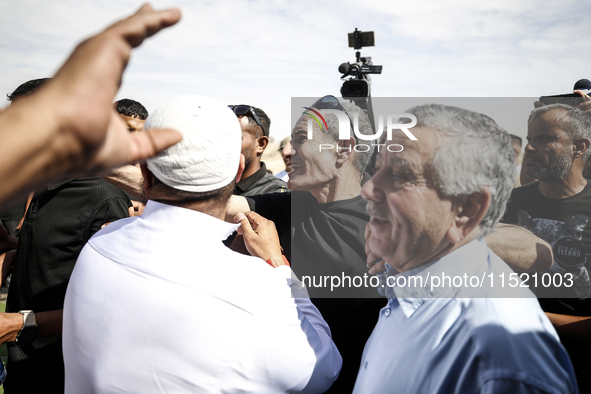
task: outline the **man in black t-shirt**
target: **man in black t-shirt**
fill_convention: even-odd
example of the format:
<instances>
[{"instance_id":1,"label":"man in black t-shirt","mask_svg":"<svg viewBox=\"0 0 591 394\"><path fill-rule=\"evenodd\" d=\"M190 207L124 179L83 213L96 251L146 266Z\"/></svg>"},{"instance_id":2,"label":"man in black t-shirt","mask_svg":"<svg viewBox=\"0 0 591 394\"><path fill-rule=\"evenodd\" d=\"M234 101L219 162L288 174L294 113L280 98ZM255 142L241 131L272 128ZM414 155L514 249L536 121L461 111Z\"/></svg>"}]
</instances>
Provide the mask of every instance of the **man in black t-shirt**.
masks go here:
<instances>
[{"instance_id":1,"label":"man in black t-shirt","mask_svg":"<svg viewBox=\"0 0 591 394\"><path fill-rule=\"evenodd\" d=\"M122 190L97 176L67 180L46 187L35 194L28 210L20 235L16 255L13 262L12 276L7 303L7 316L20 315L18 311L32 311L38 328L28 326L20 332L16 342L8 342L9 357L7 367L9 371L4 387L6 393L64 393L64 370L61 339L62 311L67 285L78 256L84 245L104 224L129 216L130 201ZM20 317L21 327L25 318Z\"/></svg>"},{"instance_id":2,"label":"man in black t-shirt","mask_svg":"<svg viewBox=\"0 0 591 394\"><path fill-rule=\"evenodd\" d=\"M312 138L308 138L308 119L318 118L318 112L327 107L320 105L306 110L295 125L290 143L292 170L290 174L291 193L270 194L248 197L250 208L275 223L282 245L296 275L303 280L313 301L330 327L333 339L343 358L343 366L338 379L328 392L343 393L352 391L365 343L377 321L379 311L385 304L385 299L379 297L375 287L367 286L354 287L365 276L368 282L371 276L367 274L364 232L369 217L365 209L366 203L360 196L362 175L373 151L357 152L354 148L355 144L365 143L351 132L351 139L339 140L339 124L336 115L322 113L324 122L312 124ZM349 103L336 103L335 97L327 96L327 105L342 105L341 109L350 118L358 116L360 133L373 134L367 115L358 107ZM334 287L331 292L331 280L323 281L326 276L343 278L343 274L358 282Z\"/></svg>"},{"instance_id":3,"label":"man in black t-shirt","mask_svg":"<svg viewBox=\"0 0 591 394\"><path fill-rule=\"evenodd\" d=\"M561 302L568 304L577 303L577 299L583 299L589 296L591 287L589 276L589 271L591 260L591 224L589 220L591 216L591 183L587 183L581 191L571 196L557 199L548 197L540 191L542 181L530 184L514 190L504 218L504 222L523 226L553 246L554 264L547 272L557 284L559 275L564 285L559 288L554 285L543 284L541 275L537 279L537 287L532 279L528 285L540 297L560 297L569 298ZM590 314L583 311L576 312L577 307L572 306L576 309L566 307L561 310L551 310L557 313L575 312L575 314Z\"/></svg>"},{"instance_id":4,"label":"man in black t-shirt","mask_svg":"<svg viewBox=\"0 0 591 394\"><path fill-rule=\"evenodd\" d=\"M542 307L556 328L572 359L582 390L586 390L591 379L591 364L588 357L591 347L587 345L590 341L588 332L591 320L583 320L576 316L591 316L591 303L589 297L591 290L589 275L591 267L591 197L591 185L583 176L584 164L591 154L591 118L579 109L561 104L555 104L538 108L532 112L528 125L528 143L525 149L527 157L523 165L528 176L540 181L516 189L512 192L503 222L522 225L553 246L554 264L550 270L537 273L536 280L530 279L528 285L538 295Z\"/></svg>"}]
</instances>

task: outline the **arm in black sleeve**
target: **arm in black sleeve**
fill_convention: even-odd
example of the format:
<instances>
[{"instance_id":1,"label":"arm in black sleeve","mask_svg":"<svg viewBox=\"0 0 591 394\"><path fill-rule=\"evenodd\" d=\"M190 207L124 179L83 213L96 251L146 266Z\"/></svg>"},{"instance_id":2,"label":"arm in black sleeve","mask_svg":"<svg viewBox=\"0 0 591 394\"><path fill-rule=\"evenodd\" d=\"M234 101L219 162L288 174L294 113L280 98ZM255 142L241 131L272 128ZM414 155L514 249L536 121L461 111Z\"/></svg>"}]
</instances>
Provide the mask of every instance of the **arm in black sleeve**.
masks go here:
<instances>
[{"instance_id":1,"label":"arm in black sleeve","mask_svg":"<svg viewBox=\"0 0 591 394\"><path fill-rule=\"evenodd\" d=\"M107 199L95 209L90 219L84 234L86 241L92 237L95 233L99 231L104 224L113 222L120 219L129 217L129 209L132 205L128 198L120 197L112 197Z\"/></svg>"},{"instance_id":2,"label":"arm in black sleeve","mask_svg":"<svg viewBox=\"0 0 591 394\"><path fill-rule=\"evenodd\" d=\"M268 194L246 197L251 210L259 214L269 220L273 221L277 230L284 255L291 261L291 193L287 192L283 193Z\"/></svg>"}]
</instances>

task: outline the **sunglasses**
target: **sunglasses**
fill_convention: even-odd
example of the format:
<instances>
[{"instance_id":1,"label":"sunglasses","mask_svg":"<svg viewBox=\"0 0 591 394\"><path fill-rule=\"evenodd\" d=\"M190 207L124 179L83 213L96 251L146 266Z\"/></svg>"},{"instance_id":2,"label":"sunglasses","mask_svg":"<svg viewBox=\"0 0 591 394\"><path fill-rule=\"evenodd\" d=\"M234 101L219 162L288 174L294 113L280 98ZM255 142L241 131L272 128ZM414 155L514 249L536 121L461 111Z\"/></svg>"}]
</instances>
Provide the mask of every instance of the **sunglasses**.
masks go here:
<instances>
[{"instance_id":1,"label":"sunglasses","mask_svg":"<svg viewBox=\"0 0 591 394\"><path fill-rule=\"evenodd\" d=\"M253 106L247 105L228 105L229 108L234 112L237 117L247 116L250 113L258 126L263 130L264 136L269 137L269 133L263 125L259 118L254 111Z\"/></svg>"},{"instance_id":2,"label":"sunglasses","mask_svg":"<svg viewBox=\"0 0 591 394\"><path fill-rule=\"evenodd\" d=\"M328 109L339 110L345 113L349 119L351 127L351 130L354 130L352 119L348 113L338 100L337 98L331 95L328 95L323 97L314 103L311 107L318 109Z\"/></svg>"}]
</instances>

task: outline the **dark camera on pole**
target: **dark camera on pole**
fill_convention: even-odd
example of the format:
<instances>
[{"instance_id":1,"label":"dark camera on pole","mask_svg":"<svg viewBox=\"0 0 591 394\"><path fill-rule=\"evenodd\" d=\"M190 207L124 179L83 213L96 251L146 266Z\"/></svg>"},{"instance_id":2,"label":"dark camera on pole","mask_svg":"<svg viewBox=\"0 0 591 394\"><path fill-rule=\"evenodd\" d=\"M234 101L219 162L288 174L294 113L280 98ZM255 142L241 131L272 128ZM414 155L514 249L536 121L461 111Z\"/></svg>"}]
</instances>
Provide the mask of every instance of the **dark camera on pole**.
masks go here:
<instances>
[{"instance_id":1,"label":"dark camera on pole","mask_svg":"<svg viewBox=\"0 0 591 394\"><path fill-rule=\"evenodd\" d=\"M356 49L356 61L352 63L347 62L343 63L339 66L339 71L342 75L341 78L344 82L341 88L341 93L342 97L347 99L363 109L368 116L373 130L375 131L376 127L373 112L371 93L371 79L369 74L381 74L382 70L382 65L373 65L371 57L361 57L360 50L364 47L375 46L375 35L373 31L363 32L355 28L354 32L348 34L349 47ZM367 170L372 176L375 165L377 150L376 150L368 166Z\"/></svg>"},{"instance_id":2,"label":"dark camera on pole","mask_svg":"<svg viewBox=\"0 0 591 394\"><path fill-rule=\"evenodd\" d=\"M339 67L339 72L344 73L343 77L350 76L358 76L362 74L380 74L383 66L375 66L371 64L371 57L361 57L361 63L342 63Z\"/></svg>"},{"instance_id":3,"label":"dark camera on pole","mask_svg":"<svg viewBox=\"0 0 591 394\"><path fill-rule=\"evenodd\" d=\"M371 93L371 79L369 74L381 74L382 66L373 65L371 57L361 57L360 49L369 46L375 46L375 36L373 31L367 32L360 31L356 28L354 32L348 34L348 38L349 46L357 50L356 55L356 61L352 63L347 62L343 63L339 66L339 72L343 74L341 78L345 80L341 89L341 95L344 97L370 97Z\"/></svg>"}]
</instances>

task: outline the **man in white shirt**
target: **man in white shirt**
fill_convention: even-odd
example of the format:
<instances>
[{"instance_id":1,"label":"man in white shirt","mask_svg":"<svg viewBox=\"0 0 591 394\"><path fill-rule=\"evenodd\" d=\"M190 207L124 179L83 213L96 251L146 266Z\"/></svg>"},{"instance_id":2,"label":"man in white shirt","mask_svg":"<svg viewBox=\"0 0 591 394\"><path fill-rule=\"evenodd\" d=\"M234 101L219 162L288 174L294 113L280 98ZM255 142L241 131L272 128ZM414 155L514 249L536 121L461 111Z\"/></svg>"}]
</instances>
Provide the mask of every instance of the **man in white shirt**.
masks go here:
<instances>
[{"instance_id":1,"label":"man in white shirt","mask_svg":"<svg viewBox=\"0 0 591 394\"><path fill-rule=\"evenodd\" d=\"M238 226L223 222L228 200L245 165L240 159L241 129L232 111L217 101L197 96L181 96L158 109L147 119L146 128L167 127L180 130L184 140L142 166L145 193L149 200L142 216L112 223L91 239L81 254L69 284L64 310L64 355L66 370L66 393L105 392L256 392L324 392L338 376L342 361L330 335L330 330L315 307L308 300L306 291L282 257L278 239L272 223L253 213L239 217L249 252L255 257L240 255L229 250L222 243Z\"/></svg>"}]
</instances>

